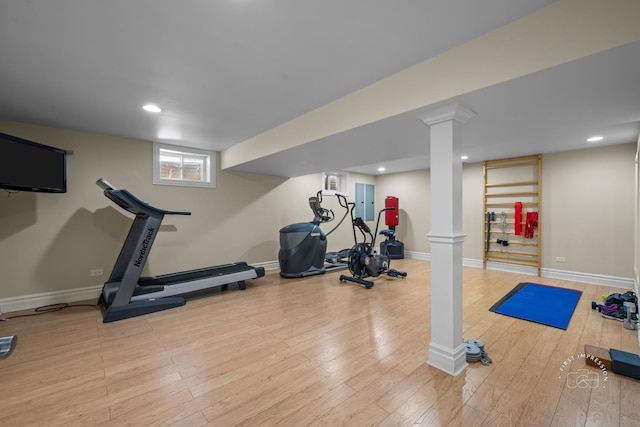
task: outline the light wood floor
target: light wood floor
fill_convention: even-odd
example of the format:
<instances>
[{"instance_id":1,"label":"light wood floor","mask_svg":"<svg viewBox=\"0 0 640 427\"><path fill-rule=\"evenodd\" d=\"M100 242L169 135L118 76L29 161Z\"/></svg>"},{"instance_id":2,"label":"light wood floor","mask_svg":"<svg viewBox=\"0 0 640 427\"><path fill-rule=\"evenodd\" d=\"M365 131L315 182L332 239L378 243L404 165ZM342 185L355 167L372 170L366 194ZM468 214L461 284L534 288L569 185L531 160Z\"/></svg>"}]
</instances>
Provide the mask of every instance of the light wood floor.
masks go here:
<instances>
[{"instance_id":1,"label":"light wood floor","mask_svg":"<svg viewBox=\"0 0 640 427\"><path fill-rule=\"evenodd\" d=\"M430 262L414 260L398 260L393 265L410 273L407 279L379 279L371 290L338 281L339 272L299 280L281 279L276 272L249 282L245 292L234 288L188 302L184 307L104 325L98 308L76 307L49 314L0 322L0 335L18 334L19 340L15 353L0 363L0 426L39 425L108 426L318 426L399 426L404 425L463 426L635 426L640 425L640 382L610 373L606 377L579 357L587 344L639 353L637 332L624 329L621 322L604 319L590 307L591 302L619 289L471 268L464 269L464 336L484 341L492 365L472 364L457 378L426 365L430 335ZM578 289L584 291L567 331L491 313L488 308L519 282L529 281ZM569 375L586 368L601 381L597 388L571 387ZM564 362L573 358L572 364L561 371Z\"/></svg>"}]
</instances>

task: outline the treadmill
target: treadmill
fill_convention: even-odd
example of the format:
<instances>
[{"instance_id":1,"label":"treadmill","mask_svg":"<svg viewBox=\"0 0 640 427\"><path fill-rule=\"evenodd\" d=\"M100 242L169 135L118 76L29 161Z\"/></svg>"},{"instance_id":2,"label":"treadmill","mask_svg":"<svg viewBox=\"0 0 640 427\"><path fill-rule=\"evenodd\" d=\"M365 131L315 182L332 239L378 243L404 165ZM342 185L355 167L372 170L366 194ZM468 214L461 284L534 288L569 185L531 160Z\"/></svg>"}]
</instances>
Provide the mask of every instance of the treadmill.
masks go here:
<instances>
[{"instance_id":1,"label":"treadmill","mask_svg":"<svg viewBox=\"0 0 640 427\"><path fill-rule=\"evenodd\" d=\"M185 295L200 293L215 287L226 289L228 284L236 283L241 290L247 289L245 280L258 278L265 275L264 267L253 267L244 262L240 262L151 277L140 277L164 215L190 215L191 212L166 210L154 207L141 200L126 190L116 188L102 178L95 183L104 190L104 195L126 211L134 214L135 218L108 280L103 287L99 302L103 308L103 322L107 323L181 306L186 303Z\"/></svg>"}]
</instances>

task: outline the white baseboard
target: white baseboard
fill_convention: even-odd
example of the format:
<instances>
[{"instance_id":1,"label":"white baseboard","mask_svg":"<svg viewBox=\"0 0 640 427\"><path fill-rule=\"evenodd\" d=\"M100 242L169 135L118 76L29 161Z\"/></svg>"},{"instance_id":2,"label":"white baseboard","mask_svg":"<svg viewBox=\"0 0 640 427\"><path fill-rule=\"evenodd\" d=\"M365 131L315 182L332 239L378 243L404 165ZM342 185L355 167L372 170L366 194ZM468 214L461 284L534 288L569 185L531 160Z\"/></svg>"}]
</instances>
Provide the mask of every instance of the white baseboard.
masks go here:
<instances>
[{"instance_id":1,"label":"white baseboard","mask_svg":"<svg viewBox=\"0 0 640 427\"><path fill-rule=\"evenodd\" d=\"M422 260L431 261L431 253L426 253L409 251L405 251L405 257L411 259L415 259ZM480 260L477 260L468 258L463 258L463 266L478 268L482 268L484 263Z\"/></svg>"},{"instance_id":2,"label":"white baseboard","mask_svg":"<svg viewBox=\"0 0 640 427\"><path fill-rule=\"evenodd\" d=\"M509 272L534 276L538 276L538 271L536 267L527 266L521 265L510 264L495 262L487 262L486 265L487 269L492 270Z\"/></svg>"},{"instance_id":3,"label":"white baseboard","mask_svg":"<svg viewBox=\"0 0 640 427\"><path fill-rule=\"evenodd\" d=\"M542 268L540 271L542 277L572 281L620 288L625 289L634 289L634 283L638 294L637 285L633 278L620 277L579 272ZM493 262L487 262L487 269L501 271L537 276L537 268L533 267L523 266ZM408 258L431 261L431 257L430 253L426 253L405 251L405 256ZM483 261L477 259L463 258L463 266L467 267L484 268Z\"/></svg>"},{"instance_id":4,"label":"white baseboard","mask_svg":"<svg viewBox=\"0 0 640 427\"><path fill-rule=\"evenodd\" d=\"M404 254L406 258L413 259L424 260L431 261L431 254L429 253L415 252L411 251L407 251L405 250Z\"/></svg>"},{"instance_id":5,"label":"white baseboard","mask_svg":"<svg viewBox=\"0 0 640 427\"><path fill-rule=\"evenodd\" d=\"M410 259L414 259L431 261L431 253L426 253L409 251L405 251L405 257ZM463 258L463 266L478 268L482 268L483 264L481 260L477 260L468 258Z\"/></svg>"},{"instance_id":6,"label":"white baseboard","mask_svg":"<svg viewBox=\"0 0 640 427\"><path fill-rule=\"evenodd\" d=\"M251 263L251 266L256 267L262 267L267 271L279 270L280 266L278 261L270 261L266 262L256 263Z\"/></svg>"},{"instance_id":7,"label":"white baseboard","mask_svg":"<svg viewBox=\"0 0 640 427\"><path fill-rule=\"evenodd\" d=\"M50 292L0 299L0 310L5 313L36 308L54 304L67 303L71 303L80 301L93 300L97 303L102 287L102 285L90 287L71 289L60 291Z\"/></svg>"},{"instance_id":8,"label":"white baseboard","mask_svg":"<svg viewBox=\"0 0 640 427\"><path fill-rule=\"evenodd\" d=\"M5 313L36 308L53 304L68 303L91 300L98 301L102 286L95 286L42 293L0 299L0 311ZM638 294L638 285L632 278L628 278L593 274L541 268L541 276L551 278L629 289L635 289ZM487 268L497 270L537 276L536 268L494 263L488 263ZM405 251L405 258L431 261L430 253ZM279 270L279 261L269 261L260 263L251 263L256 267L264 267L266 271L272 271ZM483 268L482 260L463 258L463 265L467 267Z\"/></svg>"},{"instance_id":9,"label":"white baseboard","mask_svg":"<svg viewBox=\"0 0 640 427\"><path fill-rule=\"evenodd\" d=\"M545 277L578 282L587 283L606 286L617 287L630 290L634 288L634 282L633 278L628 278L587 273L541 268L541 276Z\"/></svg>"},{"instance_id":10,"label":"white baseboard","mask_svg":"<svg viewBox=\"0 0 640 427\"><path fill-rule=\"evenodd\" d=\"M80 301L94 300L97 302L102 289L102 285L72 289L28 295L0 299L0 313L5 313L33 309L44 306L63 303L72 303ZM269 261L271 262L254 263L250 264L255 267L263 267L267 271L279 270L279 265L278 261Z\"/></svg>"},{"instance_id":11,"label":"white baseboard","mask_svg":"<svg viewBox=\"0 0 640 427\"><path fill-rule=\"evenodd\" d=\"M479 268L483 268L483 261L481 260L472 259L468 258L463 258L463 266L468 267Z\"/></svg>"}]
</instances>

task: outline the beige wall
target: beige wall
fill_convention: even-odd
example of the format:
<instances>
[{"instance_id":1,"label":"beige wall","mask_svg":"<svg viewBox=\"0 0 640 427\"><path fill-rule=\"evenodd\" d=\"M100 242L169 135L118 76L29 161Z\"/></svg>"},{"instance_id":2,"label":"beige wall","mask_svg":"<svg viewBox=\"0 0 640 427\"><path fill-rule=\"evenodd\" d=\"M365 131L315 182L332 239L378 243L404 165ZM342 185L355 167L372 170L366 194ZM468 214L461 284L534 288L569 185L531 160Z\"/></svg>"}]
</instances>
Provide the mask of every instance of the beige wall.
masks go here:
<instances>
[{"instance_id":1,"label":"beige wall","mask_svg":"<svg viewBox=\"0 0 640 427\"><path fill-rule=\"evenodd\" d=\"M352 228L350 215L348 215L344 222L340 226L328 239L328 247L330 251L338 251L344 249L351 248L354 244L354 238ZM350 172L347 187L348 191L346 195L348 202L355 202L355 184L358 183L375 185L375 176L351 173ZM338 212L345 212L339 206L336 198L332 196L324 197L323 206L333 209L336 215L336 221L343 216ZM328 223L322 227L326 232L338 223ZM384 206L379 205L377 197L378 190L376 187L375 210L379 209ZM375 230L375 221L366 223L370 226L371 230ZM383 222L380 229L385 227Z\"/></svg>"},{"instance_id":2,"label":"beige wall","mask_svg":"<svg viewBox=\"0 0 640 427\"><path fill-rule=\"evenodd\" d=\"M430 197L430 177L427 170L421 170L404 173L378 176L376 180L376 210L384 207L386 196L393 196L398 197L400 211L399 224L396 228L396 238L404 243L406 251L429 253L430 249L426 234L430 231L429 201ZM383 218L381 228L386 228Z\"/></svg>"},{"instance_id":3,"label":"beige wall","mask_svg":"<svg viewBox=\"0 0 640 427\"><path fill-rule=\"evenodd\" d=\"M67 194L5 193L0 199L0 268L3 273L0 299L101 285L106 280L132 221L132 216L114 205L95 184L96 178L105 178L117 187L125 188L152 204L163 208L192 211L192 216L167 216L154 245L145 274L158 274L243 260L253 264L277 261L279 229L290 223L309 221L312 216L307 200L321 187L321 176L317 174L291 179L231 172L217 171L217 189L158 186L152 184L152 143L117 137L0 121L0 131L75 152L68 159L68 190ZM633 235L634 219L634 158L637 146L633 144L544 156L543 207L543 266L571 271L634 278ZM350 173L349 190L358 182L376 184L376 209L382 208L387 195L399 196L401 212L398 236L408 251L428 253L430 249L426 235L429 231L429 172L425 170L377 177ZM469 164L463 170L464 257L481 261L483 243L482 164ZM348 248L354 244L350 224L347 220L329 239L329 250ZM334 197L327 196L323 203L340 217L340 209ZM90 277L90 269L104 269L104 276ZM552 260L557 256L564 256L568 262L560 266ZM333 223L322 226L326 231Z\"/></svg>"},{"instance_id":4,"label":"beige wall","mask_svg":"<svg viewBox=\"0 0 640 427\"><path fill-rule=\"evenodd\" d=\"M429 170L422 170L390 175L382 175L377 177L376 183L380 191L379 203L383 203L385 196L390 195L399 197L401 214L400 219L400 224L397 228L397 238L405 243L405 250L422 253L430 253L430 246L427 234L430 232L430 214L431 210L430 199L430 175ZM483 212L483 169L481 163L463 165L463 198L462 202L463 214L463 230L466 235L463 247L463 258L478 260L483 260L484 221Z\"/></svg>"},{"instance_id":5,"label":"beige wall","mask_svg":"<svg viewBox=\"0 0 640 427\"><path fill-rule=\"evenodd\" d=\"M279 229L288 223L307 221L313 217L306 200L321 187L321 175L313 175L289 180L275 177L218 171L216 189L161 186L152 184L152 146L150 142L0 121L0 131L72 151L74 155L68 156L68 192L64 194L27 193L4 193L0 200L0 268L3 274L0 298L5 298L100 285L107 279L133 218L105 197L95 181L102 176L118 188L125 188L151 204L162 208L192 211L192 216L167 216L151 252L145 274L158 274L226 263L241 260L257 263L277 260ZM90 269L104 269L104 277L90 277Z\"/></svg>"},{"instance_id":6,"label":"beige wall","mask_svg":"<svg viewBox=\"0 0 640 427\"><path fill-rule=\"evenodd\" d=\"M635 163L636 143L626 144L543 155L542 200L542 268L628 278L634 278L634 221ZM377 177L376 183L381 192L399 196L402 214L398 234L405 243L406 250L421 252L430 252L426 235L429 231L429 184L428 170ZM477 163L463 166L463 230L466 235L463 250L463 257L475 260L483 260L483 172L482 164ZM555 256L565 257L566 263L555 262Z\"/></svg>"},{"instance_id":7,"label":"beige wall","mask_svg":"<svg viewBox=\"0 0 640 427\"><path fill-rule=\"evenodd\" d=\"M74 152L68 158L68 193L62 194L17 192L0 196L0 265L3 275L0 299L100 285L106 281L131 224L134 215L125 212L104 196L95 182L98 178L104 178L116 187L127 189L152 205L166 209L192 211L192 216L166 216L149 258L144 274L153 275L239 261L262 263L277 261L279 245L279 229L290 223L310 221L313 217L307 199L316 193L322 186L321 173L291 179L224 171L217 171L217 188L211 189L152 185L152 146L151 142L4 121L0 121L0 131ZM354 245L350 222L348 218L329 238L328 249L337 251ZM326 232L335 225L344 212L334 196L325 196L322 205L335 211L336 222L322 225ZM374 183L374 176L350 174L350 188L355 182ZM104 269L104 276L90 277L92 269Z\"/></svg>"},{"instance_id":8,"label":"beige wall","mask_svg":"<svg viewBox=\"0 0 640 427\"><path fill-rule=\"evenodd\" d=\"M633 238L634 220L635 143L596 148L543 156L543 208L542 224L544 228L543 245L543 266L558 269L633 278L634 250ZM554 261L556 256L566 257L566 264Z\"/></svg>"}]
</instances>

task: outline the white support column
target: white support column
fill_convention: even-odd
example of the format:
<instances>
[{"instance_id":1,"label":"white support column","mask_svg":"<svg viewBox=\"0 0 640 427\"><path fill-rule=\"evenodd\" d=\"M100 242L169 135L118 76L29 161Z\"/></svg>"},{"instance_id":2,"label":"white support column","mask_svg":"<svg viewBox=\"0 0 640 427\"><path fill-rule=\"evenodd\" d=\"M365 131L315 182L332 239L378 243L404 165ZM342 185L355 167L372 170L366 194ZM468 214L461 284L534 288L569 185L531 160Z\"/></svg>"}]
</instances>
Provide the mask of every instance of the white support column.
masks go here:
<instances>
[{"instance_id":1,"label":"white support column","mask_svg":"<svg viewBox=\"0 0 640 427\"><path fill-rule=\"evenodd\" d=\"M427 363L447 373L456 376L463 372L466 367L466 347L463 341L462 282L462 246L465 236L462 231L462 126L476 114L458 105L453 105L432 112L420 117L430 128L431 231L429 235L431 246L431 338Z\"/></svg>"}]
</instances>

